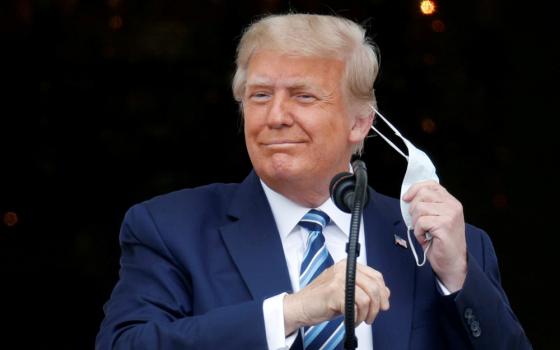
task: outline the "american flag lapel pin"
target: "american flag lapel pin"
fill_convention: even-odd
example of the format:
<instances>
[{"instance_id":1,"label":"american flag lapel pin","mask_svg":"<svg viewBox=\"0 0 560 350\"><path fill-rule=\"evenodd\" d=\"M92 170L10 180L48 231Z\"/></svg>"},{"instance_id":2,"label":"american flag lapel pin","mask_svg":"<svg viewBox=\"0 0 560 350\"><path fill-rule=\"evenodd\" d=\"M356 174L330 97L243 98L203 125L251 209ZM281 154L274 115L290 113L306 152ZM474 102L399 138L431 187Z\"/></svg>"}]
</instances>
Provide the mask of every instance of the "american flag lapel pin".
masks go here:
<instances>
[{"instance_id":1,"label":"american flag lapel pin","mask_svg":"<svg viewBox=\"0 0 560 350\"><path fill-rule=\"evenodd\" d=\"M402 248L407 249L407 244L406 240L405 240L396 234L394 234L395 244L401 247Z\"/></svg>"}]
</instances>

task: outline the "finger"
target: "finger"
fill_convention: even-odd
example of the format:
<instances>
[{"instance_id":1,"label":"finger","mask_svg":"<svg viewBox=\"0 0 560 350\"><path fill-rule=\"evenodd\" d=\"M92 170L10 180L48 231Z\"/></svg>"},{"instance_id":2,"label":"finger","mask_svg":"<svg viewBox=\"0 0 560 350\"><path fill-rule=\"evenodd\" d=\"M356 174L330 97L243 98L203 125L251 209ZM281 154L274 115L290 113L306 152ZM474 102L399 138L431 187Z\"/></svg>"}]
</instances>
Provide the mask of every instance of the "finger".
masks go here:
<instances>
[{"instance_id":1,"label":"finger","mask_svg":"<svg viewBox=\"0 0 560 350\"><path fill-rule=\"evenodd\" d=\"M344 272L345 274L347 259L345 258L336 263L332 266L330 268L337 272Z\"/></svg>"},{"instance_id":2,"label":"finger","mask_svg":"<svg viewBox=\"0 0 560 350\"><path fill-rule=\"evenodd\" d=\"M420 225L432 227L428 231L432 230L435 231L439 231L443 228L451 229L453 221L463 221L462 216L462 212L458 212L453 208L444 204L426 204L419 207L412 215L412 221L413 227L416 227L419 219L426 220Z\"/></svg>"},{"instance_id":3,"label":"finger","mask_svg":"<svg viewBox=\"0 0 560 350\"><path fill-rule=\"evenodd\" d=\"M436 216L440 215L441 203L425 202L421 202L414 200L411 204L409 208L409 212L413 217L426 216Z\"/></svg>"},{"instance_id":4,"label":"finger","mask_svg":"<svg viewBox=\"0 0 560 350\"><path fill-rule=\"evenodd\" d=\"M422 217L417 218L415 223L414 224L414 234L419 243L423 244L427 242L425 235L426 232L429 232L432 226L431 221L432 223L431 218L430 218L426 216L422 216Z\"/></svg>"},{"instance_id":5,"label":"finger","mask_svg":"<svg viewBox=\"0 0 560 350\"><path fill-rule=\"evenodd\" d=\"M409 202L409 207L413 207L419 203L427 202L430 203L443 203L447 202L451 200L451 196L440 191L437 191L431 188L425 187L417 191L415 195Z\"/></svg>"},{"instance_id":6,"label":"finger","mask_svg":"<svg viewBox=\"0 0 560 350\"><path fill-rule=\"evenodd\" d=\"M381 298L381 306L380 304L381 309L385 311L389 310L390 306L390 300L389 302L391 292L389 288L385 286L384 292L384 296L385 297Z\"/></svg>"},{"instance_id":7,"label":"finger","mask_svg":"<svg viewBox=\"0 0 560 350\"><path fill-rule=\"evenodd\" d=\"M414 233L418 242L423 245L429 243L425 236L426 232L429 232L433 238L439 238L439 234L440 230L438 228L442 226L445 222L445 218L438 216L420 216L416 221L414 228Z\"/></svg>"},{"instance_id":8,"label":"finger","mask_svg":"<svg viewBox=\"0 0 560 350\"><path fill-rule=\"evenodd\" d=\"M420 217L427 216L445 216L452 215L453 213L449 206L443 203L434 203L420 202L415 205L410 211L410 213L412 218L413 226Z\"/></svg>"},{"instance_id":9,"label":"finger","mask_svg":"<svg viewBox=\"0 0 560 350\"><path fill-rule=\"evenodd\" d=\"M402 199L407 202L408 202L414 198L421 189L426 188L430 188L434 190L439 190L437 189L442 188L436 181L430 180L429 181L425 181L419 182L411 186L408 190L403 196Z\"/></svg>"},{"instance_id":10,"label":"finger","mask_svg":"<svg viewBox=\"0 0 560 350\"><path fill-rule=\"evenodd\" d=\"M358 264L358 267L356 279L356 284L373 296L373 294L377 289L384 293L385 299L389 299L388 298L390 294L389 290L386 286L382 274L376 270L364 265Z\"/></svg>"},{"instance_id":11,"label":"finger","mask_svg":"<svg viewBox=\"0 0 560 350\"><path fill-rule=\"evenodd\" d=\"M409 206L409 212L411 215L414 223L416 217L425 215L430 216L439 216L448 217L454 219L461 219L463 216L463 211L462 204L454 197L448 193L440 196L433 193L426 193L423 199L419 193L410 203Z\"/></svg>"},{"instance_id":12,"label":"finger","mask_svg":"<svg viewBox=\"0 0 560 350\"><path fill-rule=\"evenodd\" d=\"M371 324L377 315L380 308L386 311L389 307L389 301L390 291L385 285L382 279L376 278L372 278L365 274L358 272L356 280L356 285L367 294L370 300L368 313L365 319L367 323Z\"/></svg>"},{"instance_id":13,"label":"finger","mask_svg":"<svg viewBox=\"0 0 560 350\"><path fill-rule=\"evenodd\" d=\"M356 326L357 326L368 318L370 311L371 304L373 301L367 293L360 287L356 284L355 295L355 306L357 311L355 315L355 322Z\"/></svg>"},{"instance_id":14,"label":"finger","mask_svg":"<svg viewBox=\"0 0 560 350\"><path fill-rule=\"evenodd\" d=\"M357 271L364 274L372 279L376 280L380 280L384 285L384 279L382 274L378 271L374 269L369 266L363 264L357 263Z\"/></svg>"}]
</instances>

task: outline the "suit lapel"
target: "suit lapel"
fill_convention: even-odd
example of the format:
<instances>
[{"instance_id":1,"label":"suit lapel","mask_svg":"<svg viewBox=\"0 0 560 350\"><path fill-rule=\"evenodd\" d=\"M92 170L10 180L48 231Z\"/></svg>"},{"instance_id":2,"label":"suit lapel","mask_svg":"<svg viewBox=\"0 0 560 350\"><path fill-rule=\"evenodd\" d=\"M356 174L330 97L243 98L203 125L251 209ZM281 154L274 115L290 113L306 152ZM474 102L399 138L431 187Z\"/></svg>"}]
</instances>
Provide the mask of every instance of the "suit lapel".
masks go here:
<instances>
[{"instance_id":1,"label":"suit lapel","mask_svg":"<svg viewBox=\"0 0 560 350\"><path fill-rule=\"evenodd\" d=\"M411 258L409 249L404 249L400 246L395 244L395 233L401 236L406 233L400 219L400 211L390 207L385 199L370 189L370 203L364 208L364 224L367 258L368 265L382 273L386 284L391 291L390 302L390 309L385 312L380 312L372 326L374 349L378 350L385 349L408 349L413 313L414 274L415 265Z\"/></svg>"},{"instance_id":2,"label":"suit lapel","mask_svg":"<svg viewBox=\"0 0 560 350\"><path fill-rule=\"evenodd\" d=\"M229 215L235 220L220 229L221 235L228 250L251 294L254 299L264 299L280 293L292 291L288 270L281 241L270 207L258 178L253 171L239 186L230 206Z\"/></svg>"}]
</instances>

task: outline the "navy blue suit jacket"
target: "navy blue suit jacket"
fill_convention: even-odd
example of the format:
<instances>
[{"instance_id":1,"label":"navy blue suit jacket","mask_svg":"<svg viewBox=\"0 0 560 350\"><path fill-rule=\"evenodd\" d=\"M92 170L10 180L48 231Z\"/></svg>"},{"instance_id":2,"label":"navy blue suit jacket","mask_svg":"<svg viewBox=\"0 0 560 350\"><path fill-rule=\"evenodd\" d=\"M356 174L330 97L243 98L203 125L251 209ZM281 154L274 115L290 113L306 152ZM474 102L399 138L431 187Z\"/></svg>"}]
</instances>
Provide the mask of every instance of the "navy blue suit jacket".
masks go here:
<instances>
[{"instance_id":1,"label":"navy blue suit jacket","mask_svg":"<svg viewBox=\"0 0 560 350\"><path fill-rule=\"evenodd\" d=\"M266 298L292 290L280 239L268 202L256 175L252 172L242 184L217 184L170 193L134 206L127 212L121 229L120 242L122 251L120 278L104 308L105 314L96 342L96 349L267 349L262 304ZM368 265L381 272L391 292L391 309L379 314L372 327L374 350L425 349L526 349L531 347L510 307L501 285L496 257L489 238L484 232L471 226L467 227L468 273L464 288L458 293L445 297L438 291L434 274L428 263L423 268L417 268L409 250L395 244L394 234L404 235L406 229L402 222L398 201L370 190L370 200L364 211L364 224Z\"/></svg>"}]
</instances>

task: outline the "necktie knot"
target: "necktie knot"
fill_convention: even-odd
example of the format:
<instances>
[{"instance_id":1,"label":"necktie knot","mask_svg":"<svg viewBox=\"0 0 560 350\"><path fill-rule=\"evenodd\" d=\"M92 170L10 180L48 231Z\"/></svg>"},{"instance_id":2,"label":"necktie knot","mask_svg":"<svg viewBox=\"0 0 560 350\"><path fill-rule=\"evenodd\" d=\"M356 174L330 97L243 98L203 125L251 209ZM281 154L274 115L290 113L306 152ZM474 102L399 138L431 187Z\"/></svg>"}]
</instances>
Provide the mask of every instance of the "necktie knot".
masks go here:
<instances>
[{"instance_id":1,"label":"necktie knot","mask_svg":"<svg viewBox=\"0 0 560 350\"><path fill-rule=\"evenodd\" d=\"M317 231L322 232L325 226L329 224L330 220L329 216L325 213L321 211L315 209L311 209L308 213L307 212L301 220L300 219L299 225L303 227L312 232Z\"/></svg>"}]
</instances>

